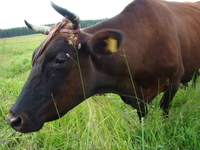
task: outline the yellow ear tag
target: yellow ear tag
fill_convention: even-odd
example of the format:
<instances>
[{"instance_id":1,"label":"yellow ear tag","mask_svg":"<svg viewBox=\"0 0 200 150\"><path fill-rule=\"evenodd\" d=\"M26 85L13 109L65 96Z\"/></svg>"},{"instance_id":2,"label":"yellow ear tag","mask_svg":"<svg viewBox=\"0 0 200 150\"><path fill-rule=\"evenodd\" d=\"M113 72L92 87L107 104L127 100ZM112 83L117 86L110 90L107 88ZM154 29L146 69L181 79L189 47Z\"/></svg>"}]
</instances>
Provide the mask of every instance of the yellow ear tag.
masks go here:
<instances>
[{"instance_id":1,"label":"yellow ear tag","mask_svg":"<svg viewBox=\"0 0 200 150\"><path fill-rule=\"evenodd\" d=\"M113 53L117 51L117 40L113 38L109 37L111 38L109 38L103 41L107 43L107 48L108 46L109 51Z\"/></svg>"}]
</instances>

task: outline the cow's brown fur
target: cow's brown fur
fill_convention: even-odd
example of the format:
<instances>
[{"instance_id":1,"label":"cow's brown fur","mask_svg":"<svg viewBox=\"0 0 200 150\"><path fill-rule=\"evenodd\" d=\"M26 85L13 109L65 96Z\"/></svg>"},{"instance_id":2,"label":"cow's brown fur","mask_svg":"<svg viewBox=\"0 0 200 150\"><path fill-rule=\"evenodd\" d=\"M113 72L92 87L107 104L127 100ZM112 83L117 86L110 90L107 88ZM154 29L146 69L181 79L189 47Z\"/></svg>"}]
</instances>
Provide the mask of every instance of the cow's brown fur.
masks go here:
<instances>
[{"instance_id":1,"label":"cow's brown fur","mask_svg":"<svg viewBox=\"0 0 200 150\"><path fill-rule=\"evenodd\" d=\"M99 93L115 93L119 95L124 102L137 109L139 118L144 117L147 113L146 103L150 103L158 93L164 92L160 105L163 110L165 115L168 115L168 111L170 103L177 91L180 83L185 83L189 81L196 70L198 70L200 62L200 18L200 3L186 3L168 2L160 0L135 0L126 7L121 13L114 17L98 24L84 29L76 36L78 39L76 44L72 46L69 43L69 34L62 33L58 33L45 48L45 49L34 65L31 73L15 105L11 108L9 118L10 124L13 126L10 118L15 117L23 121L20 127L13 127L20 132L29 132L39 130L45 121L53 120L58 118L54 105L51 101L52 97L56 102L60 114L63 115L87 98ZM118 52L113 53L110 51L105 40L110 37L117 41ZM20 113L30 112L31 108L34 112L34 108L38 109L31 121L26 121ZM60 55L66 59L67 63L55 64L55 61ZM34 122L38 122L39 126L29 128ZM81 44L81 48L78 51L73 48L76 47ZM24 103L27 107L19 108ZM27 106L28 101L31 105ZM26 113L26 115L34 115Z\"/></svg>"}]
</instances>

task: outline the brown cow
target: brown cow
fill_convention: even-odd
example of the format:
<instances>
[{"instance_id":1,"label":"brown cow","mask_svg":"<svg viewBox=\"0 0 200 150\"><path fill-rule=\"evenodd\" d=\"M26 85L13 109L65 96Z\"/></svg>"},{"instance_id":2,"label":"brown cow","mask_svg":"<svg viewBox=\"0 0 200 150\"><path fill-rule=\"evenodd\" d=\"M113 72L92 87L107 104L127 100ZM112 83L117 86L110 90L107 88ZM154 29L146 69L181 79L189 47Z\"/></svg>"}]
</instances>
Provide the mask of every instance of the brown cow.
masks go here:
<instances>
[{"instance_id":1,"label":"brown cow","mask_svg":"<svg viewBox=\"0 0 200 150\"><path fill-rule=\"evenodd\" d=\"M158 93L164 92L160 105L163 110L165 115L168 115L168 110L171 102L178 89L180 82L188 82L197 68L199 68L200 60L200 46L199 42L200 38L200 8L199 3L185 3L167 2L159 0L136 0L131 3L118 15L93 26L80 30L79 22L79 18L67 10L52 3L53 8L62 15L66 17L63 21L51 27L39 27L32 25L27 22L28 27L38 32L48 34L47 38L35 51L33 55L33 65L32 70L16 102L10 110L8 117L8 123L16 130L20 132L30 132L37 131L42 128L44 122L51 121L57 119L86 99L96 94L107 93L115 93L119 95L124 102L137 109L139 118L144 117L147 113L146 103L150 103Z\"/></svg>"}]
</instances>

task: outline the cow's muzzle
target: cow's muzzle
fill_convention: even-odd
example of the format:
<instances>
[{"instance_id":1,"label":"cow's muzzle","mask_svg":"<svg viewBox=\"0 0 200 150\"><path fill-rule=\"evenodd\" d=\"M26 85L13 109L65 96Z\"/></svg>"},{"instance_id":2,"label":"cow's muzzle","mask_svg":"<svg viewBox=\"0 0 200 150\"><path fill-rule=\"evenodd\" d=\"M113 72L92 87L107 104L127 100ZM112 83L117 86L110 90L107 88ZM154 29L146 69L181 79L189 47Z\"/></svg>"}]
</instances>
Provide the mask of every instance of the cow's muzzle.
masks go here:
<instances>
[{"instance_id":1,"label":"cow's muzzle","mask_svg":"<svg viewBox=\"0 0 200 150\"><path fill-rule=\"evenodd\" d=\"M19 133L22 125L22 120L20 116L15 117L15 115L14 117L12 113L9 113L7 117L7 121L10 126L17 131L19 131Z\"/></svg>"},{"instance_id":2,"label":"cow's muzzle","mask_svg":"<svg viewBox=\"0 0 200 150\"><path fill-rule=\"evenodd\" d=\"M25 133L37 131L41 129L44 123L38 122L36 123L32 121L32 118L28 117L26 114L22 113L18 115L13 115L15 114L10 111L7 117L7 121L10 126L15 130L19 132Z\"/></svg>"}]
</instances>

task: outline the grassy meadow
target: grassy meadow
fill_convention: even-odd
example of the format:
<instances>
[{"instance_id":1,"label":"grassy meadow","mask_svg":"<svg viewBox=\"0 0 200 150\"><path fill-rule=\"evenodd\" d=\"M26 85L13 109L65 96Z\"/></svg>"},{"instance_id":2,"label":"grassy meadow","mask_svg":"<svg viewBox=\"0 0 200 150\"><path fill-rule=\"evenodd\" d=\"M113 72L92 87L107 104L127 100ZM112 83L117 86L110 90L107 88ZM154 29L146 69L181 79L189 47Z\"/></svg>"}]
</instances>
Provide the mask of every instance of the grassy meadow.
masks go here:
<instances>
[{"instance_id":1,"label":"grassy meadow","mask_svg":"<svg viewBox=\"0 0 200 150\"><path fill-rule=\"evenodd\" d=\"M0 150L35 150L39 149L44 150L124 150L200 150L200 80L199 79L195 90L191 87L191 83L189 83L189 87L185 90L180 88L173 101L169 118L163 119L161 111L159 107L159 101L162 95L158 95L152 103L148 105L149 110L149 114L147 118L140 123L139 123L136 111L129 106L123 103L117 95L112 94L108 94L104 96L98 96L92 97L82 103L60 119L52 122L46 123L40 131L26 134L22 134L15 131L9 126L7 125L6 118L8 111L16 99L31 69L31 62L30 62L33 50L42 42L45 37L45 35L36 35L24 36L4 39L0 39Z\"/></svg>"}]
</instances>

